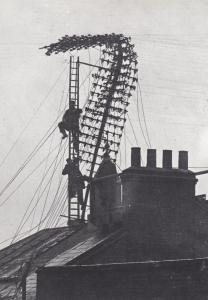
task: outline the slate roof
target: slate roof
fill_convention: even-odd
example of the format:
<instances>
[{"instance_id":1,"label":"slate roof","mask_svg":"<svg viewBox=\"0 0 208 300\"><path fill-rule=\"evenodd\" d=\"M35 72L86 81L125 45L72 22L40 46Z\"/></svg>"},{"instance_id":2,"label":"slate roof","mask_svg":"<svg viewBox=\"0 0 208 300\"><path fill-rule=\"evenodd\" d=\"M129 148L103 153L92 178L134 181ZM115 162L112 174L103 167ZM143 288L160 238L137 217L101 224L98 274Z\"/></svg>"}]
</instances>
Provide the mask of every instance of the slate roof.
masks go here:
<instances>
[{"instance_id":1,"label":"slate roof","mask_svg":"<svg viewBox=\"0 0 208 300\"><path fill-rule=\"evenodd\" d=\"M11 245L0 251L0 299L21 299L21 289L17 289L18 282L20 281L20 276L18 275L22 265L27 261L31 261L31 267L27 277L27 300L34 300L36 295L36 280L37 282L36 272L37 268L48 266L53 266L77 263L79 259L85 257L94 251L99 250L99 247L108 242L113 240L117 232L107 235L103 235L93 226L91 227L88 225L74 221L70 227L55 228L45 229L38 232ZM13 298L15 294L17 298Z\"/></svg>"},{"instance_id":2,"label":"slate roof","mask_svg":"<svg viewBox=\"0 0 208 300\"><path fill-rule=\"evenodd\" d=\"M32 260L31 268L30 273L33 274L35 270L39 267L44 265L58 254L63 251L73 246L78 242L84 239L90 235L90 234L86 232L86 224L80 224L76 222L72 223L70 227L53 228L47 229L42 230L11 245L1 250L0 251L0 299L12 299L16 289L16 285L18 281L18 274L21 267L26 261Z\"/></svg>"}]
</instances>

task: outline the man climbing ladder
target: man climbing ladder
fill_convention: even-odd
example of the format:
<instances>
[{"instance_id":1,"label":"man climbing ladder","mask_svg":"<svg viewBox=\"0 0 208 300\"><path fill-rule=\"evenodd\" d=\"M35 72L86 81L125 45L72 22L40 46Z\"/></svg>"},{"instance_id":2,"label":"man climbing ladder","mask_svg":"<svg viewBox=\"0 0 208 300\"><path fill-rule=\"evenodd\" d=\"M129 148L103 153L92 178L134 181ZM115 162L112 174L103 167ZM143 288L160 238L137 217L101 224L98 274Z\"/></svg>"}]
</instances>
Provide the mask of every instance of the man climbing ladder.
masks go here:
<instances>
[{"instance_id":1,"label":"man climbing ladder","mask_svg":"<svg viewBox=\"0 0 208 300\"><path fill-rule=\"evenodd\" d=\"M73 143L75 151L78 153L78 147L79 129L79 118L82 111L81 109L75 107L75 101L72 101L71 100L69 109L66 110L64 114L61 122L59 123L58 124L59 129L63 136L62 138L64 139L68 136L66 132L67 131L72 133Z\"/></svg>"},{"instance_id":2,"label":"man climbing ladder","mask_svg":"<svg viewBox=\"0 0 208 300\"><path fill-rule=\"evenodd\" d=\"M70 198L72 198L76 196L77 194L78 202L81 205L83 205L83 190L85 187L85 181L87 181L90 179L86 176L83 176L80 170L79 171L78 159L76 159L73 161L69 161L69 159L66 159L67 163L64 168L62 172L62 175L71 175L70 178L71 178L70 187L71 187L70 192Z\"/></svg>"}]
</instances>

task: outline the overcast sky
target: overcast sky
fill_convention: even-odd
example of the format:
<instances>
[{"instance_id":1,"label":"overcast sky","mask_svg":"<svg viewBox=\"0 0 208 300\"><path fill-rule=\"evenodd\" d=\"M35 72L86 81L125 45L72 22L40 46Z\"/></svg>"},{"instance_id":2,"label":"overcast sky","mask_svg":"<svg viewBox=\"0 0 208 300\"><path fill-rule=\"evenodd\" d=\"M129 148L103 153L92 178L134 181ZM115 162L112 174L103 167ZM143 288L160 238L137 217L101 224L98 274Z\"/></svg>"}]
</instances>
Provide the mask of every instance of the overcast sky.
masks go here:
<instances>
[{"instance_id":1,"label":"overcast sky","mask_svg":"<svg viewBox=\"0 0 208 300\"><path fill-rule=\"evenodd\" d=\"M66 64L65 55L46 57L40 47L54 42L63 35L84 34L122 33L131 37L139 57L139 76L147 124L152 147L157 149L160 157L162 149L172 149L174 153L174 163L177 167L177 150L189 150L190 166L195 167L208 167L208 17L208 1L160 0L75 0L9 0L0 2L0 17L1 21L0 32L0 96L1 102L0 135L1 141L0 154L3 159L26 125L36 112L41 102L49 91ZM28 127L5 162L1 167L1 188L3 187L35 145L57 114L57 107L56 100L60 95L62 89L55 89ZM29 196L29 191L32 185L30 181L29 190L10 201L0 208L0 223L1 227L0 240L13 234L18 223L24 212ZM138 123L137 115L134 113L136 105L134 95L129 114L136 127ZM198 193L208 192L207 182L208 176L205 175L199 185ZM145 155L146 147L138 126L137 132L139 144L143 150L143 158Z\"/></svg>"}]
</instances>

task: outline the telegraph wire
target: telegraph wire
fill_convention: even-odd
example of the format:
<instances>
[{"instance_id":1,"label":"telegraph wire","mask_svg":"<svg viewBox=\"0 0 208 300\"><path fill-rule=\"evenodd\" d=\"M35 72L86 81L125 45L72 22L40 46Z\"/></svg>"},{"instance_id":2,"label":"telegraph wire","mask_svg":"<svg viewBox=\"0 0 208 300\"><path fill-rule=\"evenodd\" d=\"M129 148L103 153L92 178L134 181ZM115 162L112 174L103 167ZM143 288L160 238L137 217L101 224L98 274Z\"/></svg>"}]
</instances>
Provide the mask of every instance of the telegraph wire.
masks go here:
<instances>
[{"instance_id":1,"label":"telegraph wire","mask_svg":"<svg viewBox=\"0 0 208 300\"><path fill-rule=\"evenodd\" d=\"M124 146L125 158L124 163L125 161L125 167L126 169L127 161L127 155L126 142L126 130L124 127Z\"/></svg>"},{"instance_id":2,"label":"telegraph wire","mask_svg":"<svg viewBox=\"0 0 208 300\"><path fill-rule=\"evenodd\" d=\"M66 181L63 186L61 191L58 197L57 196L57 200L54 204L50 209L49 217L45 226L45 228L52 227L52 225L54 221L54 217L57 213L57 211L62 202L63 197L66 193L67 195L67 181Z\"/></svg>"},{"instance_id":3,"label":"telegraph wire","mask_svg":"<svg viewBox=\"0 0 208 300\"><path fill-rule=\"evenodd\" d=\"M0 192L0 198L2 195L23 170L32 159L38 152L41 148L55 131L57 128L57 126L56 125L53 129L54 123L55 125L57 121L60 116L58 116L54 122L53 122L51 126L47 131L44 136L43 136L39 142L35 147L33 150L27 157L20 168L19 168L13 176ZM53 128L52 132L49 131ZM50 134L47 136L48 132Z\"/></svg>"},{"instance_id":4,"label":"telegraph wire","mask_svg":"<svg viewBox=\"0 0 208 300\"><path fill-rule=\"evenodd\" d=\"M41 161L27 176L22 180L24 181L21 181L13 191L6 197L4 201L0 203L0 207L4 205L11 197L22 185L23 184L29 179L32 174L34 174L34 173L48 158L57 148L59 145L59 144L55 146L52 151L48 153L46 157L42 160Z\"/></svg>"},{"instance_id":5,"label":"telegraph wire","mask_svg":"<svg viewBox=\"0 0 208 300\"><path fill-rule=\"evenodd\" d=\"M143 128L142 123L140 118L139 105L139 86L137 83L136 95L136 99L137 115L138 119L140 128L142 133L142 135L147 146L148 148L150 145L150 144L148 140L148 138L146 138Z\"/></svg>"},{"instance_id":6,"label":"telegraph wire","mask_svg":"<svg viewBox=\"0 0 208 300\"><path fill-rule=\"evenodd\" d=\"M65 82L64 89L63 88L61 99L59 103L58 111L58 115L60 115L62 103L63 103L64 96L65 92L68 82L67 83L68 75L69 74L67 74ZM48 163L48 159L47 158L45 165L43 173L41 182L41 186L39 190L39 193L37 198L39 199L40 197L40 193L42 185L43 184ZM35 215L36 211L36 210L35 208L33 215L31 224L31 228L32 228ZM68 92L67 92L65 101L64 105L64 109L66 108L68 97ZM51 141L49 149L49 153L50 152L52 145L54 136L53 134Z\"/></svg>"},{"instance_id":7,"label":"telegraph wire","mask_svg":"<svg viewBox=\"0 0 208 300\"><path fill-rule=\"evenodd\" d=\"M52 208L55 203L56 198L57 199L59 192L62 182L63 179L62 172L59 178L59 181L56 192L53 198L52 202L52 206L50 208L50 213L51 215L52 213ZM65 154L67 147L67 142L66 145L63 156L62 155L63 160L62 163L59 164L62 166L62 170L63 168L63 163ZM45 229L49 221L50 215L49 216L49 217L46 224ZM66 188L65 186L64 188Z\"/></svg>"},{"instance_id":8,"label":"telegraph wire","mask_svg":"<svg viewBox=\"0 0 208 300\"><path fill-rule=\"evenodd\" d=\"M13 243L15 239L17 234L19 233L30 217L38 203L36 200L36 202L35 206L32 209L27 217L25 221L24 220L24 219L26 216L30 206L31 206L32 202L35 197L36 193L37 195L38 189L40 187L38 187L35 192L30 202L22 219L15 234L13 239L11 243L11 244ZM52 178L53 174L52 174L46 184L41 194L41 196L43 195L47 187L50 182L51 178ZM49 172L50 169L53 165L56 159L56 156L55 158L48 169ZM46 215L44 219L42 221L43 223L47 216L48 215ZM40 201L41 197L39 200L38 198L38 201ZM61 158L62 160L62 157Z\"/></svg>"},{"instance_id":9,"label":"telegraph wire","mask_svg":"<svg viewBox=\"0 0 208 300\"><path fill-rule=\"evenodd\" d=\"M57 156L56 155L56 160L55 160L53 173L52 173L53 175L50 181L47 193L45 199L43 207L41 214L40 221L41 222L42 220L46 205L48 198L48 197L50 190L52 182L55 172L57 164L59 153L60 155L61 146L61 142L62 142L61 140L60 144ZM40 227L40 225L37 230L38 232Z\"/></svg>"},{"instance_id":10,"label":"telegraph wire","mask_svg":"<svg viewBox=\"0 0 208 300\"><path fill-rule=\"evenodd\" d=\"M129 121L131 128L133 132L133 133L137 146L139 146L139 144L136 136L135 131L130 118L128 113L127 112L127 117Z\"/></svg>"},{"instance_id":11,"label":"telegraph wire","mask_svg":"<svg viewBox=\"0 0 208 300\"><path fill-rule=\"evenodd\" d=\"M45 210L46 204L49 194L51 186L52 180L51 180L48 190L44 203L41 215L40 222L42 221L43 215ZM61 106L63 101L64 95L64 94L65 88L62 94L61 100L59 104L58 112L58 116L60 114ZM60 145L59 150L57 155L56 160L54 167L54 171L55 170L58 158L61 148L61 142ZM52 145L54 135L51 140L50 148L49 149L49 153ZM65 106L66 106L66 102L68 97L68 92L67 95L65 102ZM67 75L67 78L65 82L65 86L66 86L68 77ZM47 161L46 164L45 169L46 171L47 165ZM40 227L39 225L38 230L39 232ZM64 153L65 155L66 147L65 149ZM43 175L44 177L44 172ZM64 159L64 156L63 157Z\"/></svg>"},{"instance_id":12,"label":"telegraph wire","mask_svg":"<svg viewBox=\"0 0 208 300\"><path fill-rule=\"evenodd\" d=\"M141 85L140 85L138 73L137 74L137 80L138 78L137 85L137 92L139 88L140 99L141 101L142 112L144 121L144 123L146 131L146 133L148 141L150 147L151 149L151 144L149 135L147 125L146 118L144 110L143 98L142 96Z\"/></svg>"},{"instance_id":13,"label":"telegraph wire","mask_svg":"<svg viewBox=\"0 0 208 300\"><path fill-rule=\"evenodd\" d=\"M66 188L61 198L60 197L59 205L58 203L57 208L55 214L54 213L52 220L51 218L51 222L49 226L52 227L56 226L55 223L57 223L59 219L60 216L65 208L67 197L68 199L68 193Z\"/></svg>"},{"instance_id":14,"label":"telegraph wire","mask_svg":"<svg viewBox=\"0 0 208 300\"><path fill-rule=\"evenodd\" d=\"M61 171L60 174L58 186L55 194L53 198L51 206L49 210L49 217L45 226L45 229L48 225L48 224L50 221L51 216L56 208L56 198L58 203L58 200L62 191L61 191L59 195L59 190L60 190L63 178L62 173ZM62 158L63 160L61 164L60 165L63 170L64 159L65 153L67 149L67 142L65 145L64 153ZM64 185L63 189L66 189L66 186ZM65 183L66 185L66 182Z\"/></svg>"},{"instance_id":15,"label":"telegraph wire","mask_svg":"<svg viewBox=\"0 0 208 300\"><path fill-rule=\"evenodd\" d=\"M68 205L67 201L68 197L67 193L65 193L65 197L63 197L62 202L63 202L61 207L59 211L57 219L55 223L53 223L53 227L59 226L58 225L59 223L61 218L63 217L61 215L67 210L68 206Z\"/></svg>"},{"instance_id":16,"label":"telegraph wire","mask_svg":"<svg viewBox=\"0 0 208 300\"><path fill-rule=\"evenodd\" d=\"M41 102L36 110L33 115L26 124L22 131L20 133L15 141L12 145L7 153L3 159L0 164L0 169L4 163L5 162L7 158L13 150L16 145L26 130L29 126L32 121L37 114L40 109L45 102L52 91L58 82L62 75L65 71L66 69L66 65L64 68L58 76L51 88L50 88L48 92Z\"/></svg>"}]
</instances>

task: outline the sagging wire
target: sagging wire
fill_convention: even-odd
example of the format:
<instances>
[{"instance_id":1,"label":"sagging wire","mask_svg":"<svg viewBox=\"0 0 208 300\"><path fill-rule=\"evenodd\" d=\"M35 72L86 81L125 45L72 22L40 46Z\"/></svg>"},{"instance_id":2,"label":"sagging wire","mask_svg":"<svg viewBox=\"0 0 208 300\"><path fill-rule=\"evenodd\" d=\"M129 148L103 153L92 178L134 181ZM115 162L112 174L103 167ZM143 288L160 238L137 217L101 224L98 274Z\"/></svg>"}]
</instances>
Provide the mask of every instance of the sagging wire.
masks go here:
<instances>
[{"instance_id":1,"label":"sagging wire","mask_svg":"<svg viewBox=\"0 0 208 300\"><path fill-rule=\"evenodd\" d=\"M143 136L147 145L147 146L151 148L151 144L149 135L148 130L146 119L145 113L144 110L143 98L142 96L141 85L140 85L138 73L137 74L137 110L139 122L142 133ZM139 109L139 94L140 96L142 112L144 123L146 133L147 137L147 140L143 131L143 130L140 118Z\"/></svg>"},{"instance_id":2,"label":"sagging wire","mask_svg":"<svg viewBox=\"0 0 208 300\"><path fill-rule=\"evenodd\" d=\"M53 214L55 207L54 209L55 205L55 202L57 198L58 197L59 197L60 196L59 191L60 190L63 178L62 173L60 173L59 181L57 189L52 201L52 205L50 209L50 214L52 214ZM63 160L61 164L60 163L62 170L63 168L64 156L67 148L67 144L66 142L66 146L64 151ZM45 226L45 228L47 227L50 221L50 215L49 216L49 217ZM66 189L65 185L64 188L65 189ZM58 195L59 193L59 196Z\"/></svg>"},{"instance_id":3,"label":"sagging wire","mask_svg":"<svg viewBox=\"0 0 208 300\"><path fill-rule=\"evenodd\" d=\"M51 88L50 88L48 92L41 102L36 110L33 115L26 124L22 131L21 131L19 135L3 159L0 164L0 168L1 168L8 157L13 150L16 145L26 130L29 126L32 121L37 114L40 109L45 102L52 91L58 82L62 75L65 71L66 69L66 65L64 68L58 76Z\"/></svg>"},{"instance_id":4,"label":"sagging wire","mask_svg":"<svg viewBox=\"0 0 208 300\"><path fill-rule=\"evenodd\" d=\"M55 120L50 127L46 132L39 142L35 147L33 150L27 157L20 168L19 168L13 176L0 192L0 198L3 194L13 182L24 169L28 164L31 161L41 148L47 141L57 128L57 126L54 127L54 126L57 122L63 112L61 112L61 113ZM51 130L52 128L52 132ZM48 137L47 135L48 133Z\"/></svg>"},{"instance_id":5,"label":"sagging wire","mask_svg":"<svg viewBox=\"0 0 208 300\"><path fill-rule=\"evenodd\" d=\"M59 195L59 191L61 187L61 185L63 178L62 172L60 172L59 182L57 190L52 202L54 205L51 209L50 215L45 226L45 227L49 226L50 221L51 217L56 209L55 203L56 205L56 198L58 203L59 202L59 198L60 198L64 190L67 190L67 179L65 182ZM64 157L63 158L62 164L61 166L62 171L63 169L64 161ZM68 147L66 147L65 152L67 148Z\"/></svg>"},{"instance_id":6,"label":"sagging wire","mask_svg":"<svg viewBox=\"0 0 208 300\"><path fill-rule=\"evenodd\" d=\"M60 197L59 204L57 205L56 212L54 214L52 219L51 220L50 227L51 227L55 226L56 228L55 222L56 224L58 220L60 216L60 215L62 212L62 210L66 203L66 201L68 197L68 194L67 187L62 195L62 197Z\"/></svg>"},{"instance_id":7,"label":"sagging wire","mask_svg":"<svg viewBox=\"0 0 208 300\"><path fill-rule=\"evenodd\" d=\"M58 226L61 219L64 212L68 209L68 205L67 201L68 197L67 192L65 195L65 199L64 197L62 201L63 201L63 202L58 214L59 216L57 218L56 222L54 223L54 227L57 227Z\"/></svg>"},{"instance_id":8,"label":"sagging wire","mask_svg":"<svg viewBox=\"0 0 208 300\"><path fill-rule=\"evenodd\" d=\"M51 179L51 182L49 186L47 194L44 202L43 209L41 214L40 223L42 220L46 204L50 190L52 181ZM64 87L64 90L62 94L61 100L59 104L58 112L58 116L60 114L61 106L63 101L65 89ZM57 155L57 159L55 163L54 170L56 167L56 165L58 158L61 148L61 142L60 145L59 151ZM53 138L52 138L49 150L50 153L50 149L53 141ZM66 87L68 76L67 77L65 83L65 87ZM65 102L65 106L66 106L66 102L68 97L67 98L66 96ZM40 225L38 228L39 231L40 227ZM63 158L64 160L64 155ZM47 168L47 163L46 166ZM43 176L44 178L44 173ZM61 180L60 183L61 185ZM68 96L68 92L67 95ZM66 149L65 150L66 152Z\"/></svg>"},{"instance_id":9,"label":"sagging wire","mask_svg":"<svg viewBox=\"0 0 208 300\"><path fill-rule=\"evenodd\" d=\"M55 161L53 173L52 173L53 175L51 179L49 184L47 193L45 199L43 206L42 213L41 211L40 223L41 223L43 216L43 215L45 211L46 204L48 199L49 194L52 182L55 172L57 164L58 158L60 153L61 147L61 142L60 145L58 153ZM40 228L40 225L37 230L38 232Z\"/></svg>"},{"instance_id":10,"label":"sagging wire","mask_svg":"<svg viewBox=\"0 0 208 300\"><path fill-rule=\"evenodd\" d=\"M29 179L32 174L34 174L35 171L38 170L38 169L48 158L57 148L59 145L59 144L55 146L52 151L47 154L47 156L45 156L43 160L41 160L37 166L22 180L24 181L21 181L13 191L7 196L3 202L1 202L0 207L4 205L18 189Z\"/></svg>"},{"instance_id":11,"label":"sagging wire","mask_svg":"<svg viewBox=\"0 0 208 300\"><path fill-rule=\"evenodd\" d=\"M16 236L22 229L30 217L33 212L35 208L38 203L36 201L35 205L30 212L25 221L24 220L31 205L38 191L39 187L40 186L38 186L33 196L21 221L16 232L15 233L14 237L11 243L12 245L15 240ZM50 182L52 177L53 177L53 172L46 184L44 189L43 190L41 194L41 196L43 195L47 187ZM56 156L55 158L48 169L48 172L50 169L53 165L56 159ZM43 223L48 216L48 214L46 214L46 215L42 221L38 223ZM57 165L58 166L60 162L60 159ZM56 171L55 169L54 172ZM62 160L62 157L61 158ZM56 168L57 170L57 167Z\"/></svg>"},{"instance_id":12,"label":"sagging wire","mask_svg":"<svg viewBox=\"0 0 208 300\"><path fill-rule=\"evenodd\" d=\"M61 191L58 197L57 198L56 202L53 206L52 208L51 206L49 217L45 226L45 228L53 227L52 226L52 225L54 221L54 217L57 213L57 211L59 207L60 206L64 195L68 193L67 188L67 181L66 181L63 186Z\"/></svg>"},{"instance_id":13,"label":"sagging wire","mask_svg":"<svg viewBox=\"0 0 208 300\"><path fill-rule=\"evenodd\" d=\"M135 131L130 118L128 113L127 112L127 117L129 121L131 128L133 132L133 133L137 146L139 146L139 145L136 134L135 135Z\"/></svg>"}]
</instances>

